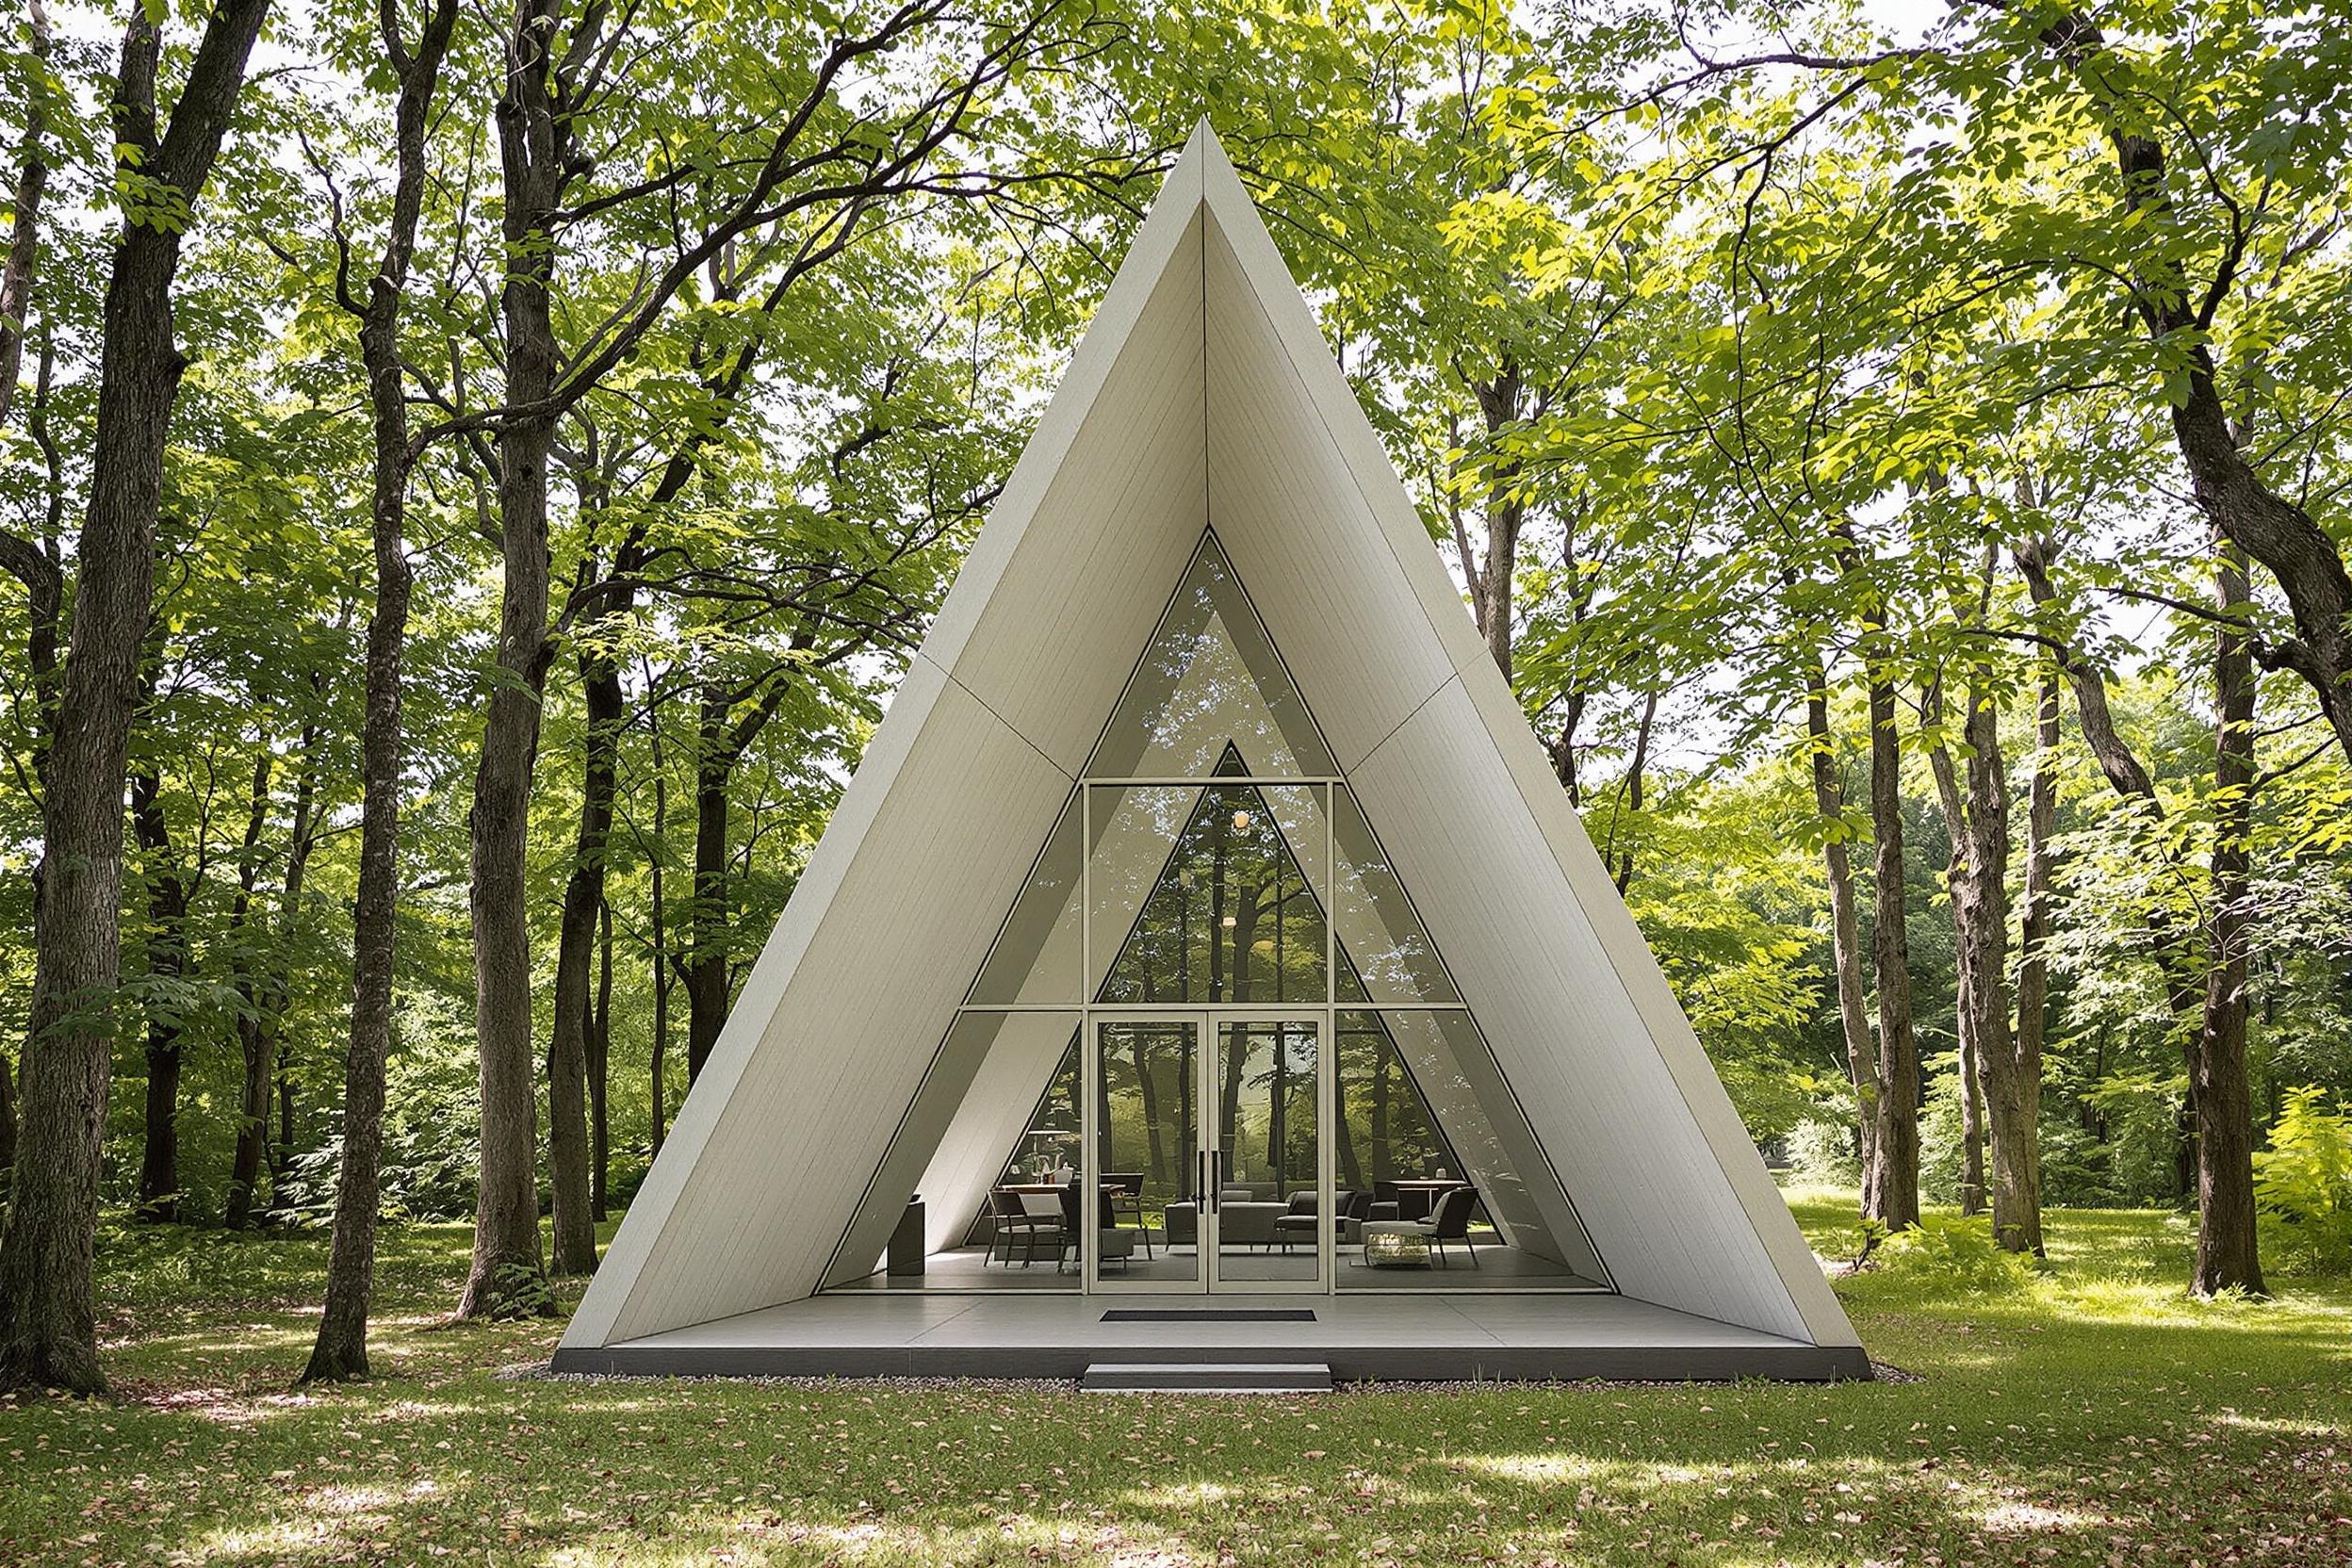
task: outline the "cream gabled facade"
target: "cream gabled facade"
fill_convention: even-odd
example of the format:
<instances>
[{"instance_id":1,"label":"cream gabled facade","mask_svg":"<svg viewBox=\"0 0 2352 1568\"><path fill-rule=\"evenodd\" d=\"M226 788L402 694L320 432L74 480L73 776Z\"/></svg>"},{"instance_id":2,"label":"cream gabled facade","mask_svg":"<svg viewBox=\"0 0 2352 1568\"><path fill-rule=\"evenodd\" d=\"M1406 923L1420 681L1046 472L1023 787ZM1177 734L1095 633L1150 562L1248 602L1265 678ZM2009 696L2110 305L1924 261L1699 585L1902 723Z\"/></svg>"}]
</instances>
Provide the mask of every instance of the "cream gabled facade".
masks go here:
<instances>
[{"instance_id":1,"label":"cream gabled facade","mask_svg":"<svg viewBox=\"0 0 2352 1568\"><path fill-rule=\"evenodd\" d=\"M1074 1324L1070 1300L1283 1291L1283 1302L1404 1302L1420 1291L1500 1300L1570 1345L1579 1323L1648 1305L1706 1332L1649 1329L1647 1374L1868 1375L1855 1336L1570 806L1241 184L1204 125L1170 175L843 797L566 1335L559 1366L625 1366L630 1345L792 1340L783 1307L815 1298L835 1327L962 1290L1047 1298ZM1778 1356L1675 1358L1720 1325ZM887 1272L884 1251L915 1245L928 1270Z\"/></svg>"}]
</instances>

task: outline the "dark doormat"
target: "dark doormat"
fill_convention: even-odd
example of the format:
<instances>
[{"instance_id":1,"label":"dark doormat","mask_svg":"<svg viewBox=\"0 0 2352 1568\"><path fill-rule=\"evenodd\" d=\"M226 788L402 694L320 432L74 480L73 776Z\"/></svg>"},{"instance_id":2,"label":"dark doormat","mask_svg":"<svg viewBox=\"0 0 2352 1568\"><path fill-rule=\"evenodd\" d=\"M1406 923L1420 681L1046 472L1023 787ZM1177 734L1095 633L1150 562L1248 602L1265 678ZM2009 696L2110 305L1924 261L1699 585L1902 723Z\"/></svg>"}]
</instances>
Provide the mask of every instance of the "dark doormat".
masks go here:
<instances>
[{"instance_id":1,"label":"dark doormat","mask_svg":"<svg viewBox=\"0 0 2352 1568\"><path fill-rule=\"evenodd\" d=\"M1316 1320L1314 1310L1299 1308L1204 1308L1200 1309L1111 1309L1103 1312L1100 1320L1103 1322L1312 1322Z\"/></svg>"}]
</instances>

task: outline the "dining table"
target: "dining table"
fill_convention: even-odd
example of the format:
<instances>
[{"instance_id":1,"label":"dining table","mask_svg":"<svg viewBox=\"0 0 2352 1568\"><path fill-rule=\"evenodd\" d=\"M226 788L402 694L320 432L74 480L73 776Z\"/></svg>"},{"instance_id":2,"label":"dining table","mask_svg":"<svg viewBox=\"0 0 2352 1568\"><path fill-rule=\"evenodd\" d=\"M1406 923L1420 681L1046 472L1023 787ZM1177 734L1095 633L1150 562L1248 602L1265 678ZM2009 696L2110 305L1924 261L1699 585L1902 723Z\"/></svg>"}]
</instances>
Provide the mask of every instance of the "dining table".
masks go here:
<instances>
[{"instance_id":1,"label":"dining table","mask_svg":"<svg viewBox=\"0 0 2352 1568\"><path fill-rule=\"evenodd\" d=\"M1437 1198L1444 1193L1457 1187L1471 1184L1462 1179L1447 1177L1396 1180L1390 1184L1401 1194L1410 1193L1416 1195L1417 1201L1412 1204L1400 1203L1400 1217L1421 1219L1433 1210Z\"/></svg>"}]
</instances>

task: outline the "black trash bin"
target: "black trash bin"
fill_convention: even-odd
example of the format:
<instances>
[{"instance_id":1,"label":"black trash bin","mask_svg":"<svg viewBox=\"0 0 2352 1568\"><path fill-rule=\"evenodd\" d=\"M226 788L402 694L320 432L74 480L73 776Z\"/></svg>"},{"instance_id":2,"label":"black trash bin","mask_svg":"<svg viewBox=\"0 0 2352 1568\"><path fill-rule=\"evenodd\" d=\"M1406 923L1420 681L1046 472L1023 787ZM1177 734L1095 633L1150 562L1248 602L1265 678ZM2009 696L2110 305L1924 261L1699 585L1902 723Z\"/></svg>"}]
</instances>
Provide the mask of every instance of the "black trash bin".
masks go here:
<instances>
[{"instance_id":1,"label":"black trash bin","mask_svg":"<svg viewBox=\"0 0 2352 1568\"><path fill-rule=\"evenodd\" d=\"M925 1273L924 1206L919 1194L911 1198L888 1244L886 1268L888 1276L896 1277L921 1276Z\"/></svg>"}]
</instances>

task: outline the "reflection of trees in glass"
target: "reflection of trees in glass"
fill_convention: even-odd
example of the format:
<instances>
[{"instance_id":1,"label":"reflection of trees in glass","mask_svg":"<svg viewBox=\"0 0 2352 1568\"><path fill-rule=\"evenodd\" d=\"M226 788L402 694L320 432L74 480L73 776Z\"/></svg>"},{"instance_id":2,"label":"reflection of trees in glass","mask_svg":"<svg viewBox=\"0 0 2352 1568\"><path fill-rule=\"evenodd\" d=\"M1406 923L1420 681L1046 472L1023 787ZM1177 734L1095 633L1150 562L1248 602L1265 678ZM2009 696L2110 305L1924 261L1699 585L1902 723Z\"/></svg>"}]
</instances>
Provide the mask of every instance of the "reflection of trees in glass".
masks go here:
<instances>
[{"instance_id":1,"label":"reflection of trees in glass","mask_svg":"<svg viewBox=\"0 0 2352 1568\"><path fill-rule=\"evenodd\" d=\"M1385 1001L1451 1002L1459 1000L1391 864L1348 789L1333 789L1333 842L1338 863L1334 901L1340 910L1341 949L1347 956L1338 977L1340 1001L1370 997Z\"/></svg>"},{"instance_id":2,"label":"reflection of trees in glass","mask_svg":"<svg viewBox=\"0 0 2352 1568\"><path fill-rule=\"evenodd\" d=\"M1194 1151L1198 1146L1193 1088L1197 1047L1190 1025L1108 1024L1101 1031L1100 1168L1106 1174L1139 1170L1146 1176L1146 1201L1178 1200L1191 1197Z\"/></svg>"},{"instance_id":3,"label":"reflection of trees in glass","mask_svg":"<svg viewBox=\"0 0 2352 1568\"><path fill-rule=\"evenodd\" d=\"M1296 1187L1313 1187L1317 1178L1317 1147L1315 1126L1315 1032L1270 1023L1232 1022L1225 1026L1223 1070L1225 1143L1232 1155L1232 1180L1272 1184L1277 1198Z\"/></svg>"},{"instance_id":4,"label":"reflection of trees in glass","mask_svg":"<svg viewBox=\"0 0 2352 1568\"><path fill-rule=\"evenodd\" d=\"M1335 1131L1339 1187L1360 1191L1382 1182L1433 1176L1440 1167L1462 1175L1464 1169L1438 1128L1418 1087L1378 1013L1341 1013L1335 1038L1338 1121Z\"/></svg>"},{"instance_id":5,"label":"reflection of trees in glass","mask_svg":"<svg viewBox=\"0 0 2352 1568\"><path fill-rule=\"evenodd\" d=\"M1177 833L1162 871L1103 981L1099 1001L1135 1003L1257 1003L1324 999L1326 992L1324 916L1261 790L1250 785L1212 785L1200 790L1198 803Z\"/></svg>"}]
</instances>

